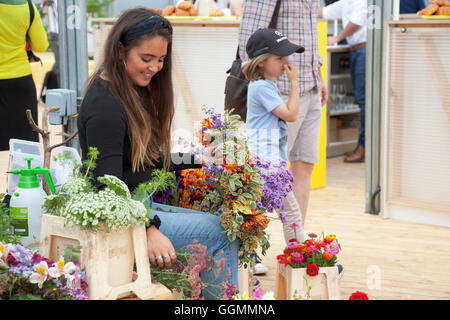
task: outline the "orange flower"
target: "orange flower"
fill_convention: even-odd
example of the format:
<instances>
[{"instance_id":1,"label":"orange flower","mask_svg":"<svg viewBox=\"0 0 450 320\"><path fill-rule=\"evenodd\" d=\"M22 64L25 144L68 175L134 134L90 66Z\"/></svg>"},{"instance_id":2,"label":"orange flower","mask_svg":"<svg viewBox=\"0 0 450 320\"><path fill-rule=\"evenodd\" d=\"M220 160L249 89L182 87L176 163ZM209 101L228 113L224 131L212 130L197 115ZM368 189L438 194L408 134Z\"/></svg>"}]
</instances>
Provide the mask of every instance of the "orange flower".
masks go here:
<instances>
[{"instance_id":1,"label":"orange flower","mask_svg":"<svg viewBox=\"0 0 450 320\"><path fill-rule=\"evenodd\" d=\"M330 261L333 257L333 255L328 252L325 251L323 254L323 258L325 258L325 259Z\"/></svg>"},{"instance_id":2,"label":"orange flower","mask_svg":"<svg viewBox=\"0 0 450 320\"><path fill-rule=\"evenodd\" d=\"M213 124L211 120L208 118L206 118L202 120L202 128L206 128L209 129L213 128Z\"/></svg>"}]
</instances>

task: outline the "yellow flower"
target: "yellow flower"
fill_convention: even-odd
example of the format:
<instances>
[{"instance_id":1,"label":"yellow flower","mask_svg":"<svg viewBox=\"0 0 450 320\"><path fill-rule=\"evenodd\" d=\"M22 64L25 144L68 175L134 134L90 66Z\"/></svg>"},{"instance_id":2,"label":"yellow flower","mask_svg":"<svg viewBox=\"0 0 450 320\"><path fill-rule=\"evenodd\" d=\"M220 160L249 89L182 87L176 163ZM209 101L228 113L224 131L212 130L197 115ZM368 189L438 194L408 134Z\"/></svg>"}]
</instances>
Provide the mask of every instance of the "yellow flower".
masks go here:
<instances>
[{"instance_id":1,"label":"yellow flower","mask_svg":"<svg viewBox=\"0 0 450 320\"><path fill-rule=\"evenodd\" d=\"M325 239L328 241L330 241L330 242L336 239L336 236L334 235L327 235Z\"/></svg>"},{"instance_id":2,"label":"yellow flower","mask_svg":"<svg viewBox=\"0 0 450 320\"><path fill-rule=\"evenodd\" d=\"M45 273L45 268L39 265L37 267L36 265L35 271L39 274L43 276Z\"/></svg>"},{"instance_id":3,"label":"yellow flower","mask_svg":"<svg viewBox=\"0 0 450 320\"><path fill-rule=\"evenodd\" d=\"M239 201L234 201L233 204L233 211L236 213L240 212L247 215L253 215L252 211L251 210L248 206L244 205Z\"/></svg>"},{"instance_id":4,"label":"yellow flower","mask_svg":"<svg viewBox=\"0 0 450 320\"><path fill-rule=\"evenodd\" d=\"M286 170L289 170L291 164L289 161L287 164Z\"/></svg>"},{"instance_id":5,"label":"yellow flower","mask_svg":"<svg viewBox=\"0 0 450 320\"><path fill-rule=\"evenodd\" d=\"M257 240L256 242L255 240L252 244L251 248L249 249L253 250L256 250L258 246Z\"/></svg>"},{"instance_id":6,"label":"yellow flower","mask_svg":"<svg viewBox=\"0 0 450 320\"><path fill-rule=\"evenodd\" d=\"M5 252L4 245L0 243L0 253L1 251L4 255Z\"/></svg>"}]
</instances>

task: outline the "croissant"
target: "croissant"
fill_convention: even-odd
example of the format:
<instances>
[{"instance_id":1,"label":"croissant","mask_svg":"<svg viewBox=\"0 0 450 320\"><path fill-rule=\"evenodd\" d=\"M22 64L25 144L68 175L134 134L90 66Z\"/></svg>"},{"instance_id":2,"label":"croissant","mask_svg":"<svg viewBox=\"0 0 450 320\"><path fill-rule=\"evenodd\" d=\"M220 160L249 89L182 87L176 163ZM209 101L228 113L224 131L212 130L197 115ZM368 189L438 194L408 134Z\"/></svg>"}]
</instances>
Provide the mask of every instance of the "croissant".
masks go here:
<instances>
[{"instance_id":1,"label":"croissant","mask_svg":"<svg viewBox=\"0 0 450 320\"><path fill-rule=\"evenodd\" d=\"M441 7L436 11L436 15L446 15L446 16L450 15L450 6L443 6Z\"/></svg>"},{"instance_id":2,"label":"croissant","mask_svg":"<svg viewBox=\"0 0 450 320\"><path fill-rule=\"evenodd\" d=\"M192 2L188 1L182 1L178 6L179 9L185 10L189 10L192 6Z\"/></svg>"},{"instance_id":3,"label":"croissant","mask_svg":"<svg viewBox=\"0 0 450 320\"><path fill-rule=\"evenodd\" d=\"M434 4L430 4L425 8L417 13L419 15L431 16L432 15L439 9L439 5Z\"/></svg>"},{"instance_id":4,"label":"croissant","mask_svg":"<svg viewBox=\"0 0 450 320\"><path fill-rule=\"evenodd\" d=\"M447 4L447 0L434 0L430 3L441 6L445 6Z\"/></svg>"},{"instance_id":5,"label":"croissant","mask_svg":"<svg viewBox=\"0 0 450 320\"><path fill-rule=\"evenodd\" d=\"M168 16L172 15L175 11L175 6L171 6L173 5L167 7L162 11L162 15L164 16Z\"/></svg>"}]
</instances>

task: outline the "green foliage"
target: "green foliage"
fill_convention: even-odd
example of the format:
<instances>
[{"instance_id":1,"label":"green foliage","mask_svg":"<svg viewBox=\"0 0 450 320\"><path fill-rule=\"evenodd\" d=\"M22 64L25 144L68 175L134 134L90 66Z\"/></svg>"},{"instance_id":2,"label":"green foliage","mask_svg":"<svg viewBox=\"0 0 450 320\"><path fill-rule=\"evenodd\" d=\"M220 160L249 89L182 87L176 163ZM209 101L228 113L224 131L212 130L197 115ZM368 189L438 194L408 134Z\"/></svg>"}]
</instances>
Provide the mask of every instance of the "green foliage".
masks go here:
<instances>
[{"instance_id":1,"label":"green foliage","mask_svg":"<svg viewBox=\"0 0 450 320\"><path fill-rule=\"evenodd\" d=\"M71 246L66 248L63 255L64 259L64 261L68 261L79 262L80 260L79 255L81 252L81 248L83 248L79 245L75 247Z\"/></svg>"},{"instance_id":2,"label":"green foliage","mask_svg":"<svg viewBox=\"0 0 450 320\"><path fill-rule=\"evenodd\" d=\"M10 213L10 209L2 202L0 202L0 242L5 243L20 244L20 236L14 234L11 230L11 221L9 213ZM0 196L0 201L3 201L5 194L1 193Z\"/></svg>"},{"instance_id":3,"label":"green foliage","mask_svg":"<svg viewBox=\"0 0 450 320\"><path fill-rule=\"evenodd\" d=\"M156 169L152 171L152 176L151 180L142 183L135 189L133 193L132 198L145 204L149 198L150 199L153 194L159 191L163 191L169 188L176 188L178 184L177 183L175 176L173 172L167 172L163 170Z\"/></svg>"}]
</instances>

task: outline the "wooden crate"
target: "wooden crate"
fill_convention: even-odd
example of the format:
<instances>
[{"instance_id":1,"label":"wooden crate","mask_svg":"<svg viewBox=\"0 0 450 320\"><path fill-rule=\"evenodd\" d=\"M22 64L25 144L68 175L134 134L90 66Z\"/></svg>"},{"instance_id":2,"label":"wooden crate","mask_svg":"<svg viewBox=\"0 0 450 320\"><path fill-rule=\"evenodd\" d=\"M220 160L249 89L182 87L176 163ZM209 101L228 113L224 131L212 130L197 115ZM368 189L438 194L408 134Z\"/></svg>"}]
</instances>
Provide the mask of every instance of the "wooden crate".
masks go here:
<instances>
[{"instance_id":1,"label":"wooden crate","mask_svg":"<svg viewBox=\"0 0 450 320\"><path fill-rule=\"evenodd\" d=\"M319 274L314 277L308 276L306 273L306 268L297 268L295 269L290 266L286 266L278 264L277 276L276 295L276 300L292 300L296 289L298 294L306 291L306 282L304 278L306 276L308 282L308 286L311 286L311 290L310 295L313 300L340 300L339 274L337 267L323 267L319 268Z\"/></svg>"},{"instance_id":2,"label":"wooden crate","mask_svg":"<svg viewBox=\"0 0 450 320\"><path fill-rule=\"evenodd\" d=\"M147 241L144 223L121 232L109 231L102 225L98 231L85 230L77 226L64 226L65 218L44 214L42 218L40 253L49 259L56 260L62 256L66 247L81 245L80 264L86 270L87 292L90 300L113 300L126 297L133 293L140 299L162 299L171 297L170 290L160 285L156 285L151 282L150 266L147 249ZM136 267L136 273L133 272L134 263Z\"/></svg>"}]
</instances>

